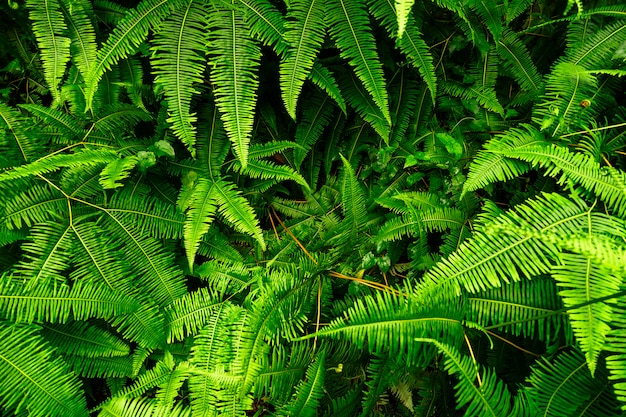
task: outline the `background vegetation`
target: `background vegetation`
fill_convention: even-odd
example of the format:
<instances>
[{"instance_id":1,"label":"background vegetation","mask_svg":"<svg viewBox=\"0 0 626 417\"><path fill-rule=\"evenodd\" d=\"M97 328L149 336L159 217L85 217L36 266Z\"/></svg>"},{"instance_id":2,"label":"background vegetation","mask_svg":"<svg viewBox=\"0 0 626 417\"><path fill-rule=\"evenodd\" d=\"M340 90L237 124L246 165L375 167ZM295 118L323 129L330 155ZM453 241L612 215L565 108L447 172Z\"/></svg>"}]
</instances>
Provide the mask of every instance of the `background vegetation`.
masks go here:
<instances>
[{"instance_id":1,"label":"background vegetation","mask_svg":"<svg viewBox=\"0 0 626 417\"><path fill-rule=\"evenodd\" d=\"M7 0L1 6L0 75L0 414L22 416L614 416L626 409L626 129L626 7L601 1L497 0L395 0L144 0L137 3L99 0Z\"/></svg>"}]
</instances>

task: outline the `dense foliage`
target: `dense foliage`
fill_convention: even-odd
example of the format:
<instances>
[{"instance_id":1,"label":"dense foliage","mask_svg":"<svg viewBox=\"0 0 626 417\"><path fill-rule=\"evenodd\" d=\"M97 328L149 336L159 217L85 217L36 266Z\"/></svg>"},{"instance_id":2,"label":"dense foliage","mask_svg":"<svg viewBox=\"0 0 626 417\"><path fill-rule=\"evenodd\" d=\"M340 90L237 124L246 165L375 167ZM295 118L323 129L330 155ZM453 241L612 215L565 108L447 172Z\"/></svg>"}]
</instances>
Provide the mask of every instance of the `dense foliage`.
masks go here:
<instances>
[{"instance_id":1,"label":"dense foliage","mask_svg":"<svg viewBox=\"0 0 626 417\"><path fill-rule=\"evenodd\" d=\"M144 0L137 2L94 0L9 0L1 6L0 83L0 414L20 416L560 416L614 416L626 409L626 85L626 6L591 0L432 0Z\"/></svg>"}]
</instances>

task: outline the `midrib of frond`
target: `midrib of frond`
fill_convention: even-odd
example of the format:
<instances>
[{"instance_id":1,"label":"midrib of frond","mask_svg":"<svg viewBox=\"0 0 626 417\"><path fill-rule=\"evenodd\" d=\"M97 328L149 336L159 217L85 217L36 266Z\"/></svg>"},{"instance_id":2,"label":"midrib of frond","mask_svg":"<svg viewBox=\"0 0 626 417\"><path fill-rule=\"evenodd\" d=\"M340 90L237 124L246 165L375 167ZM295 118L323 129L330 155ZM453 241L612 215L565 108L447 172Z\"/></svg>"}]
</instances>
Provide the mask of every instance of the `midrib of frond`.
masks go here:
<instances>
[{"instance_id":1,"label":"midrib of frond","mask_svg":"<svg viewBox=\"0 0 626 417\"><path fill-rule=\"evenodd\" d=\"M352 37L354 41L354 45L356 45L362 62L367 71L370 81L379 78L374 76L370 66L363 52L361 44L357 35L352 21L345 5L344 0L338 0L342 8L343 14L349 26ZM372 85L373 89L373 96L383 115L388 125L391 125L391 121L388 107L384 105L386 102L383 95L378 90L375 85Z\"/></svg>"},{"instance_id":2,"label":"midrib of frond","mask_svg":"<svg viewBox=\"0 0 626 417\"><path fill-rule=\"evenodd\" d=\"M64 409L68 410L69 414L67 415L71 415L72 410L66 406L65 400L59 399L40 384L34 379L26 372L8 358L2 354L0 350L0 359L9 365L14 369L26 379L46 394L46 396L62 407Z\"/></svg>"},{"instance_id":3,"label":"midrib of frond","mask_svg":"<svg viewBox=\"0 0 626 417\"><path fill-rule=\"evenodd\" d=\"M87 74L89 70L91 65L91 61L87 54L88 46L89 42L85 41L83 35L82 37L82 32L79 27L75 25L75 20L71 18L66 20L71 24L74 29L74 32L81 46L80 52L83 56L83 61L85 65L83 77Z\"/></svg>"},{"instance_id":4,"label":"midrib of frond","mask_svg":"<svg viewBox=\"0 0 626 417\"><path fill-rule=\"evenodd\" d=\"M612 38L612 37L616 35L621 31L626 29L626 24L615 30L607 36L604 39L597 43L580 57L575 61L572 63L576 64L580 63L582 60L592 53L598 48L602 46L605 42L609 42Z\"/></svg>"},{"instance_id":5,"label":"midrib of frond","mask_svg":"<svg viewBox=\"0 0 626 417\"><path fill-rule=\"evenodd\" d=\"M14 125L12 124L10 119L5 116L5 112L3 111L6 107L7 110L11 109L0 102L0 116L4 122L8 127L19 149L24 161L28 161L28 158L26 154L22 145L21 140L18 136L17 132Z\"/></svg>"},{"instance_id":6,"label":"midrib of frond","mask_svg":"<svg viewBox=\"0 0 626 417\"><path fill-rule=\"evenodd\" d=\"M185 90L185 85L181 90L181 85L184 85L181 81L181 50L183 43L183 35L185 27L191 7L193 3L193 0L190 0L188 4L183 17L177 39L176 64L176 104L178 109L177 113L178 117L182 119L184 114L186 114L182 98L180 92ZM184 129L185 124L181 122L181 127L182 125ZM183 64L187 63L185 61Z\"/></svg>"},{"instance_id":7,"label":"midrib of frond","mask_svg":"<svg viewBox=\"0 0 626 417\"><path fill-rule=\"evenodd\" d=\"M514 52L509 48L507 46L501 39L498 43L499 45L508 51L508 52L515 60L519 69L523 72L526 78L532 85L535 90L539 89L538 88L538 87L533 80L531 75L528 72L525 67Z\"/></svg>"},{"instance_id":8,"label":"midrib of frond","mask_svg":"<svg viewBox=\"0 0 626 417\"><path fill-rule=\"evenodd\" d=\"M443 317L429 317L425 318L398 319L386 320L374 319L378 321L367 323L360 323L356 324L346 323L340 327L336 327L332 329L323 329L316 333L293 339L293 341L301 341L321 336L325 336L361 330L375 329L379 328L383 329L387 329L393 326L402 326L405 328L410 328L412 324L421 324L431 322L436 322L456 324L463 324L460 320Z\"/></svg>"},{"instance_id":9,"label":"midrib of frond","mask_svg":"<svg viewBox=\"0 0 626 417\"><path fill-rule=\"evenodd\" d=\"M461 276L478 267L492 261L508 251L525 243L530 240L535 239L533 236L527 236L506 247L499 250L487 256L482 257L479 261L474 263L470 266L462 269L448 276L444 279L436 281L433 288L441 287L449 282L454 280ZM552 224L537 231L538 235L560 225L577 219L583 217L588 216L588 211L562 219ZM430 271L425 276L432 275ZM435 277L431 277L432 280Z\"/></svg>"},{"instance_id":10,"label":"midrib of frond","mask_svg":"<svg viewBox=\"0 0 626 417\"><path fill-rule=\"evenodd\" d=\"M517 309L522 309L530 311L535 311L539 313L548 314L557 312L557 310L548 309L539 307L530 306L523 304L500 300L496 300L487 298L478 297L474 297L470 295L467 299L469 303L475 302L478 303L490 304L506 306L511 307ZM512 322L507 322L502 325L510 325L517 324L517 322L511 323ZM500 326L497 322L492 326ZM537 318L544 318L543 314L542 316Z\"/></svg>"},{"instance_id":11,"label":"midrib of frond","mask_svg":"<svg viewBox=\"0 0 626 417\"><path fill-rule=\"evenodd\" d=\"M232 79L233 83L233 93L234 97L233 102L233 106L235 114L236 126L236 130L237 132L236 137L238 145L236 150L240 155L240 159L244 168L247 163L245 138L246 133L241 125L240 118L240 99L238 94L239 90L238 74L239 70L236 47L237 41L237 29L235 11L233 8L230 13L231 17L232 31L232 52L231 56L232 60L232 66L231 66L233 75Z\"/></svg>"}]
</instances>

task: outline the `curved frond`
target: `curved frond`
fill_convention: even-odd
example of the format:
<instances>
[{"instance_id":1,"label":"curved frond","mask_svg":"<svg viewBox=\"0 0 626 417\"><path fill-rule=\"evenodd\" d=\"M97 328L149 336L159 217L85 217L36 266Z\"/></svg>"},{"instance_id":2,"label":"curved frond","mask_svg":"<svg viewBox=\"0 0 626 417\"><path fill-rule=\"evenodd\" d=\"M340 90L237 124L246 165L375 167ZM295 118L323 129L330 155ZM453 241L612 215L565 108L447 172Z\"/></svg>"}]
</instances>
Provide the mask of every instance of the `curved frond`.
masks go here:
<instances>
[{"instance_id":1,"label":"curved frond","mask_svg":"<svg viewBox=\"0 0 626 417\"><path fill-rule=\"evenodd\" d=\"M54 356L52 350L37 333L39 328L33 325L12 325L0 320L0 404L15 411L17 415L48 416L57 417L68 416L85 417L89 415L85 399L80 393L80 383L78 379L59 358Z\"/></svg>"},{"instance_id":2,"label":"curved frond","mask_svg":"<svg viewBox=\"0 0 626 417\"><path fill-rule=\"evenodd\" d=\"M128 57L139 45L147 35L149 30L157 28L168 15L176 2L165 0L143 0L135 8L127 10L125 16L119 22L97 53L97 57L90 70L85 76L85 88L86 110L91 109L98 85L105 72L111 68L122 59Z\"/></svg>"},{"instance_id":3,"label":"curved frond","mask_svg":"<svg viewBox=\"0 0 626 417\"><path fill-rule=\"evenodd\" d=\"M541 87L541 77L526 47L521 41L516 33L508 29L503 32L501 39L497 43L497 50L505 69L519 84L522 89L536 95Z\"/></svg>"},{"instance_id":4,"label":"curved frond","mask_svg":"<svg viewBox=\"0 0 626 417\"><path fill-rule=\"evenodd\" d=\"M194 124L198 118L191 111L191 104L192 96L198 92L193 85L202 83L206 62L204 58L207 42L207 30L206 23L208 11L207 6L196 1L190 0L186 6L173 14L159 26L159 31L155 37L153 49L155 57L152 62L156 73L155 84L164 88L169 114L167 121L172 124L172 129L174 133L187 147L191 154L195 157L195 148L196 134Z\"/></svg>"},{"instance_id":5,"label":"curved frond","mask_svg":"<svg viewBox=\"0 0 626 417\"><path fill-rule=\"evenodd\" d=\"M300 382L295 388L295 392L292 400L285 404L276 411L276 416L290 416L313 417L317 416L317 411L320 400L325 394L324 389L324 377L326 372L325 365L325 352L323 351L316 355L315 359L309 366L306 372L306 380Z\"/></svg>"},{"instance_id":6,"label":"curved frond","mask_svg":"<svg viewBox=\"0 0 626 417\"><path fill-rule=\"evenodd\" d=\"M66 69L66 65L70 60L70 48L71 40L67 36L67 27L60 4L55 0L48 0L42 1L30 0L26 2L26 6L29 10L29 16L32 21L32 29L37 39L41 57L43 64L44 74L54 100L59 104L61 99L60 94L60 84Z\"/></svg>"},{"instance_id":7,"label":"curved frond","mask_svg":"<svg viewBox=\"0 0 626 417\"><path fill-rule=\"evenodd\" d=\"M217 192L215 183L201 177L194 186L192 194L188 202L187 217L184 226L184 239L185 249L190 270L192 271L196 253L199 247L201 239L208 230L214 218L217 208Z\"/></svg>"},{"instance_id":8,"label":"curved frond","mask_svg":"<svg viewBox=\"0 0 626 417\"><path fill-rule=\"evenodd\" d=\"M118 337L110 332L88 322L84 321L77 321L64 324L45 324L41 325L41 335L59 353L86 357L90 358L97 357L106 357L125 356L130 354L130 347Z\"/></svg>"},{"instance_id":9,"label":"curved frond","mask_svg":"<svg viewBox=\"0 0 626 417\"><path fill-rule=\"evenodd\" d=\"M385 79L381 63L378 57L374 36L368 29L369 25L367 12L361 3L355 0L333 0L326 3L327 9L333 11L327 14L327 26L332 37L341 51L341 56L346 59L354 69L355 73L373 99L388 125L392 123L389 111L388 96L385 86Z\"/></svg>"},{"instance_id":10,"label":"curved frond","mask_svg":"<svg viewBox=\"0 0 626 417\"><path fill-rule=\"evenodd\" d=\"M71 55L77 66L84 78L88 73L96 58L97 49L94 25L92 21L93 17L92 2L85 0L78 1L68 0L62 0L64 16L67 22L69 36L71 40L70 49Z\"/></svg>"},{"instance_id":11,"label":"curved frond","mask_svg":"<svg viewBox=\"0 0 626 417\"><path fill-rule=\"evenodd\" d=\"M253 126L257 91L259 83L256 71L259 66L261 53L260 48L256 41L252 39L242 11L236 8L213 10L209 16L210 24L212 28L209 40L211 47L211 55L209 59L211 66L211 80L215 87L215 101L220 112L224 126L233 145L233 150L243 167L247 166L249 145Z\"/></svg>"},{"instance_id":12,"label":"curved frond","mask_svg":"<svg viewBox=\"0 0 626 417\"><path fill-rule=\"evenodd\" d=\"M168 334L168 342L170 343L175 340L182 340L189 335L195 335L199 329L205 326L214 311L223 304L217 293L206 288L201 288L196 291L188 293L168 306L164 314L166 318L165 323Z\"/></svg>"},{"instance_id":13,"label":"curved frond","mask_svg":"<svg viewBox=\"0 0 626 417\"><path fill-rule=\"evenodd\" d=\"M20 160L29 161L38 151L38 144L34 143L32 135L26 135L25 126L26 126L25 119L20 113L11 107L0 101L0 127L3 139L0 142L0 150L3 155L0 155L0 168L16 165ZM11 139L6 143L7 138Z\"/></svg>"},{"instance_id":14,"label":"curved frond","mask_svg":"<svg viewBox=\"0 0 626 417\"><path fill-rule=\"evenodd\" d=\"M296 120L296 105L305 80L313 65L325 36L325 5L323 0L296 0L291 2L286 19L284 37L289 46L281 63L280 78L281 92L285 106L292 119Z\"/></svg>"}]
</instances>

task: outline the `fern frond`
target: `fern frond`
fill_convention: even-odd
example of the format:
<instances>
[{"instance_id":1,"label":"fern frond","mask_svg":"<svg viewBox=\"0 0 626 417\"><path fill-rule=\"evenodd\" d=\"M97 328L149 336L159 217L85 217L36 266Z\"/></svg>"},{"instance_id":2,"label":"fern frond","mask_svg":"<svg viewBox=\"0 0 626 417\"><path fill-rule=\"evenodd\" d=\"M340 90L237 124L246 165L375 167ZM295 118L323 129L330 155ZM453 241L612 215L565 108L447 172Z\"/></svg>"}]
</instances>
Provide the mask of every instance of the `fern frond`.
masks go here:
<instances>
[{"instance_id":1,"label":"fern frond","mask_svg":"<svg viewBox=\"0 0 626 417\"><path fill-rule=\"evenodd\" d=\"M610 326L613 316L612 307L606 302L598 301L619 291L622 280L620 275L616 276L596 266L590 259L574 254L564 254L560 256L561 264L553 266L552 275L561 289L559 293L563 300L565 307L569 308L568 313L572 327L582 351L585 353L586 360L592 375L595 373L598 357L605 344L605 337L610 330ZM572 308L583 304L583 307Z\"/></svg>"},{"instance_id":2,"label":"fern frond","mask_svg":"<svg viewBox=\"0 0 626 417\"><path fill-rule=\"evenodd\" d=\"M624 175L622 171L612 167L602 167L591 157L582 153L571 152L567 148L552 144L544 144L540 145L533 145L502 151L503 156L520 159L533 165L546 169L545 174L552 177L558 177L559 184L577 184L596 195L610 208L616 211L618 215L623 216L626 212L626 188L620 177Z\"/></svg>"},{"instance_id":3,"label":"fern frond","mask_svg":"<svg viewBox=\"0 0 626 417\"><path fill-rule=\"evenodd\" d=\"M516 33L508 29L503 32L501 39L497 42L497 50L502 61L504 68L519 84L522 89L533 94L538 94L541 87L541 77L526 47L521 41Z\"/></svg>"},{"instance_id":4,"label":"fern frond","mask_svg":"<svg viewBox=\"0 0 626 417\"><path fill-rule=\"evenodd\" d=\"M109 318L123 314L130 313L137 309L138 304L123 294L114 293L95 286L76 283L71 287L64 285L40 285L28 290L13 279L2 277L0 292L0 315L5 318L18 323L47 322L58 323L64 323L71 319L84 320L91 318Z\"/></svg>"},{"instance_id":5,"label":"fern frond","mask_svg":"<svg viewBox=\"0 0 626 417\"><path fill-rule=\"evenodd\" d=\"M574 350L561 353L551 362L544 360L537 362L527 380L532 386L525 389L527 397L536 404L541 415L554 417L566 415L581 415L597 417L616 415L617 411L617 405L606 379L605 371L600 372L594 377L587 368L585 359L580 352Z\"/></svg>"},{"instance_id":6,"label":"fern frond","mask_svg":"<svg viewBox=\"0 0 626 417\"><path fill-rule=\"evenodd\" d=\"M358 417L366 417L374 413L375 408L381 399L381 395L389 388L389 383L392 376L394 358L390 355L374 354L370 360L367 369L367 379L365 383L367 390L363 393L363 397L361 401L362 409Z\"/></svg>"},{"instance_id":7,"label":"fern frond","mask_svg":"<svg viewBox=\"0 0 626 417\"><path fill-rule=\"evenodd\" d=\"M327 10L333 10L332 14L327 12L327 24L331 36L339 48L342 57L346 59L354 69L355 73L373 99L388 125L392 123L389 111L388 96L385 87L385 79L381 64L377 54L374 36L369 30L368 15L364 7L358 1L350 0L332 0L326 4Z\"/></svg>"},{"instance_id":8,"label":"fern frond","mask_svg":"<svg viewBox=\"0 0 626 417\"><path fill-rule=\"evenodd\" d=\"M95 29L92 21L93 15L92 3L88 1L74 1L62 0L64 15L67 23L69 35L71 40L70 49L71 55L83 77L88 73L96 57L97 50Z\"/></svg>"},{"instance_id":9,"label":"fern frond","mask_svg":"<svg viewBox=\"0 0 626 417\"><path fill-rule=\"evenodd\" d=\"M408 300L401 296L393 295L386 292L377 292L373 295L368 295L356 300L354 304L344 312L343 316L336 319L316 333L295 339L302 340L318 337L345 338L355 344L362 350L365 346L371 352L385 352L391 355L403 355L409 365L413 364L428 363L432 358L432 354L424 350L423 345L414 343L415 338L436 335L459 344L462 333L462 326L459 314L460 303L448 304L443 307L443 301L438 302L432 296L426 300Z\"/></svg>"},{"instance_id":10,"label":"fern frond","mask_svg":"<svg viewBox=\"0 0 626 417\"><path fill-rule=\"evenodd\" d=\"M477 323L481 326L497 329L518 336L543 340L551 340L560 329L567 328L566 316L558 313L563 307L561 300L558 295L558 289L553 279L543 278L537 278L530 281L521 281L468 296L468 320Z\"/></svg>"},{"instance_id":11,"label":"fern frond","mask_svg":"<svg viewBox=\"0 0 626 417\"><path fill-rule=\"evenodd\" d=\"M218 210L225 220L231 224L236 230L254 237L264 250L265 248L265 241L256 215L250 203L242 196L240 191L236 189L236 185L225 181L218 181L216 184L216 200L219 206Z\"/></svg>"},{"instance_id":12,"label":"fern frond","mask_svg":"<svg viewBox=\"0 0 626 417\"><path fill-rule=\"evenodd\" d=\"M433 104L437 95L437 77L435 74L435 68L432 55L429 50L430 49L424 40L424 36L420 30L414 16L410 12L415 0L395 0L395 8L391 1L385 0L376 0L371 2L370 9L373 15L382 22L390 35L396 38L396 46L406 55L410 62L418 71L428 86Z\"/></svg>"},{"instance_id":13,"label":"fern frond","mask_svg":"<svg viewBox=\"0 0 626 417\"><path fill-rule=\"evenodd\" d=\"M70 154L57 154L45 157L29 164L19 166L4 172L0 172L0 183L11 181L22 178L50 173L64 167L77 167L81 166L86 167L108 163L114 161L117 157L116 152L104 149L94 150L83 149Z\"/></svg>"},{"instance_id":14,"label":"fern frond","mask_svg":"<svg viewBox=\"0 0 626 417\"><path fill-rule=\"evenodd\" d=\"M544 143L545 139L541 133L535 128L529 125L521 125L522 128L510 128L506 133L498 135L485 143L484 149L479 151L471 162L470 169L466 181L463 185L463 189L462 196L468 192L477 190L497 181L505 181L519 177L524 174L529 170L529 164L503 157L503 153L507 151L536 145L538 143Z\"/></svg>"},{"instance_id":15,"label":"fern frond","mask_svg":"<svg viewBox=\"0 0 626 417\"><path fill-rule=\"evenodd\" d=\"M82 377L87 378L125 378L133 376L133 362L131 356L101 357L87 357L83 356L63 355L64 362L71 368L73 372Z\"/></svg>"},{"instance_id":16,"label":"fern frond","mask_svg":"<svg viewBox=\"0 0 626 417\"><path fill-rule=\"evenodd\" d=\"M213 10L209 16L209 23L213 29L209 38L212 53L209 59L212 65L211 74L211 80L215 87L215 101L230 140L233 146L233 150L243 167L247 166L248 156L248 148L253 127L257 91L259 82L255 72L259 65L261 53L259 45L252 39L242 11L238 7Z\"/></svg>"},{"instance_id":17,"label":"fern frond","mask_svg":"<svg viewBox=\"0 0 626 417\"><path fill-rule=\"evenodd\" d=\"M481 23L485 25L493 37L494 42L498 43L501 37L503 30L503 24L504 14L508 7L508 3L500 4L501 2L480 0L472 0L469 5L481 19Z\"/></svg>"},{"instance_id":18,"label":"fern frond","mask_svg":"<svg viewBox=\"0 0 626 417\"><path fill-rule=\"evenodd\" d=\"M367 212L365 204L365 193L357 177L348 160L341 156L343 164L343 173L341 181L342 211L343 209L344 219L343 223L348 230L351 242L355 242L358 234L362 228L363 224L367 217Z\"/></svg>"},{"instance_id":19,"label":"fern frond","mask_svg":"<svg viewBox=\"0 0 626 417\"><path fill-rule=\"evenodd\" d=\"M84 397L80 392L80 382L58 357L54 356L52 350L37 333L39 328L33 325L18 325L0 321L0 404L4 407L15 411L16 415L24 415L60 417L70 415L80 417L89 415Z\"/></svg>"},{"instance_id":20,"label":"fern frond","mask_svg":"<svg viewBox=\"0 0 626 417\"><path fill-rule=\"evenodd\" d=\"M163 361L157 361L155 366L138 376L132 384L122 389L116 396L118 398L124 397L129 398L139 397L148 390L153 388L165 382L173 371L171 364L168 364Z\"/></svg>"},{"instance_id":21,"label":"fern frond","mask_svg":"<svg viewBox=\"0 0 626 417\"><path fill-rule=\"evenodd\" d=\"M492 230L506 230L508 225L535 231L537 236L551 232L567 234L573 230L585 230L588 216L592 215L589 208L580 200L570 200L557 194L544 194L537 198L530 200L525 204L478 225L472 238L462 243L457 252L439 262L436 266L425 274L423 288L427 292L438 287L449 294L460 293L462 287L470 293L499 287L505 282L518 281L523 277L529 278L549 272L559 253L558 249L550 243L532 237L498 232Z\"/></svg>"},{"instance_id":22,"label":"fern frond","mask_svg":"<svg viewBox=\"0 0 626 417\"><path fill-rule=\"evenodd\" d=\"M140 299L139 308L135 311L125 315L115 317L110 323L127 339L137 343L140 347L152 350L166 346L166 340L164 320L163 316L158 307L154 302L145 300L140 296L134 296L135 301Z\"/></svg>"},{"instance_id":23,"label":"fern frond","mask_svg":"<svg viewBox=\"0 0 626 417\"><path fill-rule=\"evenodd\" d=\"M39 144L35 143L32 136L26 134L24 127L26 126L25 119L19 112L5 104L4 102L0 102L0 128L2 133L3 139L0 143L0 151L5 154L0 157L0 168L16 165L20 160L29 161L38 152ZM11 138L11 140L5 142L6 138Z\"/></svg>"},{"instance_id":24,"label":"fern frond","mask_svg":"<svg viewBox=\"0 0 626 417\"><path fill-rule=\"evenodd\" d=\"M11 197L6 200L2 200L3 208L0 219L8 229L20 229L24 226L29 227L38 223L44 223L55 217L54 213L61 213L66 212L68 206L66 197L58 190L47 184L34 184L26 189L24 192L8 191L4 190L4 196Z\"/></svg>"},{"instance_id":25,"label":"fern frond","mask_svg":"<svg viewBox=\"0 0 626 417\"><path fill-rule=\"evenodd\" d=\"M43 2L32 0L26 1L26 6L29 10L29 16L32 21L32 30L37 40L43 64L44 74L54 100L59 105L61 100L59 86L65 73L66 65L70 60L70 48L71 40L67 36L67 27L59 1L51 0L47 0Z\"/></svg>"},{"instance_id":26,"label":"fern frond","mask_svg":"<svg viewBox=\"0 0 626 417\"><path fill-rule=\"evenodd\" d=\"M136 398L116 397L102 406L101 410L97 417L190 417L192 409L179 404L172 408L171 404L165 405L159 403L152 399L144 398Z\"/></svg>"},{"instance_id":27,"label":"fern frond","mask_svg":"<svg viewBox=\"0 0 626 417\"><path fill-rule=\"evenodd\" d=\"M234 161L233 166L234 170L246 175L251 178L258 178L266 180L272 180L276 182L288 180L294 181L302 186L307 188L309 187L305 179L294 169L286 165L279 165L271 161L263 160L254 160L250 159L245 169L240 166L239 161Z\"/></svg>"},{"instance_id":28,"label":"fern frond","mask_svg":"<svg viewBox=\"0 0 626 417\"><path fill-rule=\"evenodd\" d=\"M195 185L190 199L188 203L189 208L187 212L187 217L184 227L184 232L185 248L189 267L193 272L193 265L200 242L203 236L208 230L214 218L217 208L217 197L216 184L206 179L200 178Z\"/></svg>"},{"instance_id":29,"label":"fern frond","mask_svg":"<svg viewBox=\"0 0 626 417\"><path fill-rule=\"evenodd\" d=\"M617 47L626 41L626 25L623 20L607 26L588 37L580 47L568 49L565 59L574 65L589 69L593 69L611 67L610 63Z\"/></svg>"},{"instance_id":30,"label":"fern frond","mask_svg":"<svg viewBox=\"0 0 626 417\"><path fill-rule=\"evenodd\" d=\"M293 416L312 417L317 416L317 411L320 400L325 394L324 387L324 377L326 372L325 365L325 352L321 350L309 366L306 372L306 380L300 382L295 388L295 392L292 400L285 404L276 411L276 416Z\"/></svg>"},{"instance_id":31,"label":"fern frond","mask_svg":"<svg viewBox=\"0 0 626 417\"><path fill-rule=\"evenodd\" d=\"M167 409L171 408L175 401L175 399L180 393L181 388L186 381L193 370L192 369L187 361L184 361L177 364L175 368L170 374L166 381L160 383L156 394L156 398L159 405Z\"/></svg>"},{"instance_id":32,"label":"fern frond","mask_svg":"<svg viewBox=\"0 0 626 417\"><path fill-rule=\"evenodd\" d=\"M567 62L563 62L556 65L547 78L545 95L542 102L535 107L533 115L543 130L550 130L552 138L559 133L564 133L586 127L596 111L593 104L587 108L580 105L582 101L594 97L598 89L598 83L597 78L587 71L584 67Z\"/></svg>"},{"instance_id":33,"label":"fern frond","mask_svg":"<svg viewBox=\"0 0 626 417\"><path fill-rule=\"evenodd\" d=\"M460 98L464 100L470 99L474 99L483 107L488 110L501 115L504 115L504 110L495 93L495 90L486 90L481 87L467 86L457 82L450 80L449 81L441 83L441 88L444 93Z\"/></svg>"},{"instance_id":34,"label":"fern frond","mask_svg":"<svg viewBox=\"0 0 626 417\"><path fill-rule=\"evenodd\" d=\"M307 106L303 113L302 117L296 127L295 137L295 141L300 147L296 148L294 152L294 159L295 167L299 168L309 151L321 136L324 130L329 125L334 108L328 96L323 97L316 91L312 96L307 98Z\"/></svg>"},{"instance_id":35,"label":"fern frond","mask_svg":"<svg viewBox=\"0 0 626 417\"><path fill-rule=\"evenodd\" d=\"M329 70L318 61L315 61L309 75L310 80L321 89L327 93L329 97L331 97L339 107L345 115L347 112L345 101L334 77L330 70Z\"/></svg>"},{"instance_id":36,"label":"fern frond","mask_svg":"<svg viewBox=\"0 0 626 417\"><path fill-rule=\"evenodd\" d=\"M81 123L67 113L37 104L21 104L19 107L27 111L43 121L49 126L66 137L64 139L71 143L71 139L78 137L82 139L86 132L81 125Z\"/></svg>"},{"instance_id":37,"label":"fern frond","mask_svg":"<svg viewBox=\"0 0 626 417\"><path fill-rule=\"evenodd\" d=\"M514 398L504 383L498 379L496 373L490 369L485 369L482 376L479 373L481 369L470 357L461 355L454 347L446 345L435 339L418 338L416 341L434 344L446 357L444 367L450 374L458 376L459 380L455 387L455 394L458 403L457 408L465 407L464 417L482 416L513 416L526 417L530 415L529 410Z\"/></svg>"},{"instance_id":38,"label":"fern frond","mask_svg":"<svg viewBox=\"0 0 626 417\"><path fill-rule=\"evenodd\" d=\"M193 335L206 324L214 311L223 303L216 292L206 288L201 288L196 291L188 293L168 306L164 312L165 318L165 323L168 334L168 344L176 340L182 340L189 335Z\"/></svg>"},{"instance_id":39,"label":"fern frond","mask_svg":"<svg viewBox=\"0 0 626 417\"><path fill-rule=\"evenodd\" d=\"M50 345L54 347L56 352L64 354L80 356L91 358L96 357L106 357L125 356L130 354L130 347L123 341L112 333L97 326L89 322L82 321L77 321L64 324L45 324L41 325L41 335Z\"/></svg>"},{"instance_id":40,"label":"fern frond","mask_svg":"<svg viewBox=\"0 0 626 417\"><path fill-rule=\"evenodd\" d=\"M285 106L292 119L296 120L296 105L305 80L313 65L325 36L325 3L321 0L296 0L290 2L284 29L284 39L289 45L284 57L281 61L280 79L281 93Z\"/></svg>"},{"instance_id":41,"label":"fern frond","mask_svg":"<svg viewBox=\"0 0 626 417\"><path fill-rule=\"evenodd\" d=\"M264 45L272 47L279 56L283 56L288 47L288 45L284 37L284 32L285 18L275 5L266 0L238 0L238 4L247 12L247 21L251 31Z\"/></svg>"},{"instance_id":42,"label":"fern frond","mask_svg":"<svg viewBox=\"0 0 626 417\"><path fill-rule=\"evenodd\" d=\"M157 28L168 15L176 4L166 0L143 0L133 9L128 9L124 17L113 30L105 42L98 51L97 57L90 70L85 76L85 88L86 110L91 109L98 85L105 72L111 68L122 59L128 57L139 45L147 35L149 30Z\"/></svg>"},{"instance_id":43,"label":"fern frond","mask_svg":"<svg viewBox=\"0 0 626 417\"><path fill-rule=\"evenodd\" d=\"M191 113L191 104L192 96L199 91L193 85L202 83L206 63L203 55L205 51L207 42L207 32L206 23L208 11L206 7L192 0L186 6L170 16L160 25L158 33L155 37L153 51L155 57L152 62L156 73L155 84L164 88L169 114L167 122L172 124L172 129L174 133L187 147L191 154L195 157L195 147L196 135L194 123L198 120L195 115Z\"/></svg>"}]
</instances>

